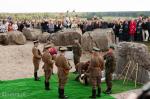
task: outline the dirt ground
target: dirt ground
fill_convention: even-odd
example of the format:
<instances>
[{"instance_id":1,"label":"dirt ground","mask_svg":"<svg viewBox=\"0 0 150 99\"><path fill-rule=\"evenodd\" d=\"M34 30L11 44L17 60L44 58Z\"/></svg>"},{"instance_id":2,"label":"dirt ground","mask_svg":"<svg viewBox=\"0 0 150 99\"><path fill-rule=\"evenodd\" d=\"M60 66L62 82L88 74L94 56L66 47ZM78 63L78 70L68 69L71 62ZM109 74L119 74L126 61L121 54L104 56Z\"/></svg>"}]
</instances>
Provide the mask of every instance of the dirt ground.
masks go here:
<instances>
[{"instance_id":1,"label":"dirt ground","mask_svg":"<svg viewBox=\"0 0 150 99\"><path fill-rule=\"evenodd\" d=\"M142 93L142 89L134 89L136 90L132 90L125 92L117 94L116 94L111 95L117 99L136 99L137 96L141 94ZM135 98L133 98L134 96Z\"/></svg>"},{"instance_id":2,"label":"dirt ground","mask_svg":"<svg viewBox=\"0 0 150 99\"><path fill-rule=\"evenodd\" d=\"M0 72L0 80L10 80L22 78L26 78L33 77L33 70L32 55L32 51L33 43L31 42L27 42L27 44L23 45L14 45L4 46L0 45L0 69L1 67ZM89 59L89 55L88 54L84 54L81 59L81 61L85 61ZM44 74L42 68L43 63L42 61L40 67L39 71L39 75L43 75ZM40 48L41 52L43 48L43 44L40 44L39 48ZM55 74L57 72L57 68L55 67L54 66L54 70ZM70 60L71 65L74 67L74 65L72 60ZM70 71L74 71L74 68L73 69Z\"/></svg>"}]
</instances>

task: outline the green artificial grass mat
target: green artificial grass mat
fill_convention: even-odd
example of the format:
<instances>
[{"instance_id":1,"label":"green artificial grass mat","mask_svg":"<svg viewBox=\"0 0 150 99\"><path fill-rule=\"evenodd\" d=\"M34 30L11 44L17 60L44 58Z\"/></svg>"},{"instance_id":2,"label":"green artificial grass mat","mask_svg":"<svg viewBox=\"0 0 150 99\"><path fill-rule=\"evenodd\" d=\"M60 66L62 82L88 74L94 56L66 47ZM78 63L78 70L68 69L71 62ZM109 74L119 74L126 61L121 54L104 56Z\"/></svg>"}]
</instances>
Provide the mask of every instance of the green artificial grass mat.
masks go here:
<instances>
[{"instance_id":1,"label":"green artificial grass mat","mask_svg":"<svg viewBox=\"0 0 150 99\"><path fill-rule=\"evenodd\" d=\"M58 99L58 84L57 75L53 75L52 77L51 75L50 85L51 83L51 90L49 91L45 91L44 88L44 77L41 77L41 81L34 81L33 78L29 78L13 80L4 81L0 81L0 99ZM91 86L85 86L79 82L74 81L76 75L75 74L71 74L70 73L68 82L65 88L65 92L69 97L69 99L90 99L88 98L91 94ZM134 86L134 82L129 81L129 82L124 85L122 80L114 80L113 83L113 94L118 93L125 91L132 90L130 89L135 89ZM96 99L116 99L109 95L106 95L102 93L101 97ZM106 84L104 83L101 84L103 92L106 88ZM139 88L143 85L138 84L137 88Z\"/></svg>"}]
</instances>

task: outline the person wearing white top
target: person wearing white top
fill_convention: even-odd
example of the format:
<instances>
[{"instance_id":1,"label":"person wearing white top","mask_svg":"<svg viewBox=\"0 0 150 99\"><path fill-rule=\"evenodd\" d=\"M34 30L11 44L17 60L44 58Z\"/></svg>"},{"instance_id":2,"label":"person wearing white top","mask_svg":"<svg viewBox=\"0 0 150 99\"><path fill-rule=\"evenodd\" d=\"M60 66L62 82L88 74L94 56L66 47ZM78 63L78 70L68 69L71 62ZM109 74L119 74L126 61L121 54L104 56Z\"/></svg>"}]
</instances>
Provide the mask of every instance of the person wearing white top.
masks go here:
<instances>
[{"instance_id":1,"label":"person wearing white top","mask_svg":"<svg viewBox=\"0 0 150 99\"><path fill-rule=\"evenodd\" d=\"M18 26L16 22L12 25L14 31L17 31L18 30Z\"/></svg>"},{"instance_id":2,"label":"person wearing white top","mask_svg":"<svg viewBox=\"0 0 150 99\"><path fill-rule=\"evenodd\" d=\"M0 27L0 33L3 33L8 31L8 29L7 25L3 22L1 22Z\"/></svg>"}]
</instances>

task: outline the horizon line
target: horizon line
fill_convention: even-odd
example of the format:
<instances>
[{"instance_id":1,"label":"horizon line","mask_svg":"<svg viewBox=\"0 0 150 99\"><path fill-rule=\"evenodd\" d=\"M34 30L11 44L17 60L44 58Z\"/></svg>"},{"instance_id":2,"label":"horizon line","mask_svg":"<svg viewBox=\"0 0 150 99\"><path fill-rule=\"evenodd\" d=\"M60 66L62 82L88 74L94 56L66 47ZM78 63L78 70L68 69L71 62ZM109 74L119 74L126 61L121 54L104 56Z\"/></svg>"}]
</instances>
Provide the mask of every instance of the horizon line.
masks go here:
<instances>
[{"instance_id":1,"label":"horizon line","mask_svg":"<svg viewBox=\"0 0 150 99\"><path fill-rule=\"evenodd\" d=\"M88 11L90 12L86 11L80 11L82 12L78 11L74 13L103 13L116 12L150 12L150 11L144 11L146 10L141 11L137 11L131 10L133 11ZM36 11L38 12L34 11L36 12L0 12L0 14L6 13L7 15L7 13L10 14L19 14L32 13L66 13L68 11L64 12L60 12L56 11L54 12L42 11L43 12L39 11L40 12ZM69 13L72 13L74 11L69 11Z\"/></svg>"}]
</instances>

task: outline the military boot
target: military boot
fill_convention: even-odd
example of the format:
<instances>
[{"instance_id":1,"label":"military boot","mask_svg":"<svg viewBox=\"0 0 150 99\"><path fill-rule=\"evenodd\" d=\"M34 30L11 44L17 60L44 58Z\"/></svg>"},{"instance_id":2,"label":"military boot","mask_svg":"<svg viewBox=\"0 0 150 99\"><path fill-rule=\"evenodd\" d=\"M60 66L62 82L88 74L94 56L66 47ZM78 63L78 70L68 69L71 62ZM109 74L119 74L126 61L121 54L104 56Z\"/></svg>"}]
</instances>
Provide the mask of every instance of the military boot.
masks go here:
<instances>
[{"instance_id":1,"label":"military boot","mask_svg":"<svg viewBox=\"0 0 150 99\"><path fill-rule=\"evenodd\" d=\"M59 92L59 98L62 99L67 99L69 97L65 95L64 94L64 89L59 89L60 94Z\"/></svg>"},{"instance_id":2,"label":"military boot","mask_svg":"<svg viewBox=\"0 0 150 99\"><path fill-rule=\"evenodd\" d=\"M37 74L37 71L36 73L35 71L34 76L35 81L40 81L40 79Z\"/></svg>"},{"instance_id":3,"label":"military boot","mask_svg":"<svg viewBox=\"0 0 150 99\"><path fill-rule=\"evenodd\" d=\"M92 96L91 96L88 98L96 99L96 89L92 89Z\"/></svg>"},{"instance_id":4,"label":"military boot","mask_svg":"<svg viewBox=\"0 0 150 99\"><path fill-rule=\"evenodd\" d=\"M101 97L101 89L102 88L98 87L97 92L98 90L97 97Z\"/></svg>"},{"instance_id":5,"label":"military boot","mask_svg":"<svg viewBox=\"0 0 150 99\"><path fill-rule=\"evenodd\" d=\"M50 90L49 86L49 82L46 82L45 80L45 90Z\"/></svg>"},{"instance_id":6,"label":"military boot","mask_svg":"<svg viewBox=\"0 0 150 99\"><path fill-rule=\"evenodd\" d=\"M107 88L107 91L106 89L105 94L111 94L112 93L111 88Z\"/></svg>"},{"instance_id":7,"label":"military boot","mask_svg":"<svg viewBox=\"0 0 150 99\"><path fill-rule=\"evenodd\" d=\"M89 85L87 77L84 78L85 82L85 86L88 86Z\"/></svg>"}]
</instances>

